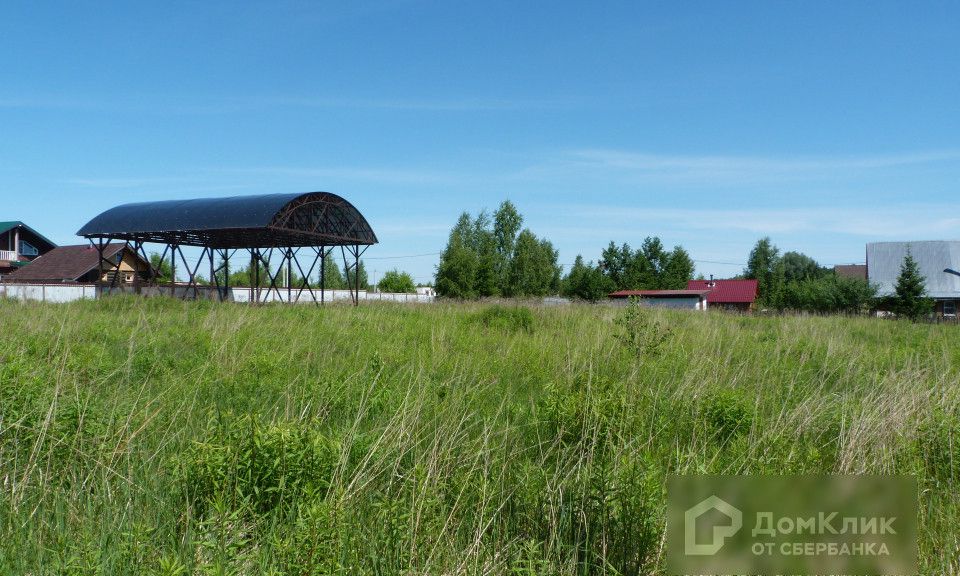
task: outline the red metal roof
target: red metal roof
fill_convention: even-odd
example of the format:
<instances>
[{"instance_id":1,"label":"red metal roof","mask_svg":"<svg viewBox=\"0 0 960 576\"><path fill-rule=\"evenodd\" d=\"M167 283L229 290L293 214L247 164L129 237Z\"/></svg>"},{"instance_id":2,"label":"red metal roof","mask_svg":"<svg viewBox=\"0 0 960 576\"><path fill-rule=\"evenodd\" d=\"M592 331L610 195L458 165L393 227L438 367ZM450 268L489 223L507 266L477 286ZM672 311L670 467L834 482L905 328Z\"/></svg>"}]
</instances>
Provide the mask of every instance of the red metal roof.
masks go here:
<instances>
[{"instance_id":1,"label":"red metal roof","mask_svg":"<svg viewBox=\"0 0 960 576\"><path fill-rule=\"evenodd\" d=\"M735 279L725 279L721 280L690 280L687 284L687 289L705 289L710 291L707 297L707 303L751 303L756 300L758 291L756 279L739 280Z\"/></svg>"},{"instance_id":2,"label":"red metal roof","mask_svg":"<svg viewBox=\"0 0 960 576\"><path fill-rule=\"evenodd\" d=\"M659 297L661 298L702 296L710 292L706 289L689 289L685 290L622 290L610 293L609 298L625 298L633 296L640 297Z\"/></svg>"}]
</instances>

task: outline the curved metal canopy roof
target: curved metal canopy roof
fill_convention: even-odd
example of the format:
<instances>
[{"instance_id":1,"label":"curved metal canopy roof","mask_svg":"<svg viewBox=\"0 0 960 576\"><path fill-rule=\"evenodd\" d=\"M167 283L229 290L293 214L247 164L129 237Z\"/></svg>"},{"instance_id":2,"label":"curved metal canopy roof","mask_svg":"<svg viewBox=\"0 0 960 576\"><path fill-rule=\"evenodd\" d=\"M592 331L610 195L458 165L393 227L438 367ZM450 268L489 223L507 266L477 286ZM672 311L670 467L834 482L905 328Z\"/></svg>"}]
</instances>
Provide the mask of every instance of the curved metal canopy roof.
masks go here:
<instances>
[{"instance_id":1,"label":"curved metal canopy roof","mask_svg":"<svg viewBox=\"0 0 960 576\"><path fill-rule=\"evenodd\" d=\"M218 248L251 248L352 245L370 245L379 242L362 214L350 203L338 195L326 192L295 193L133 203L117 206L99 214L76 233L87 238L100 238Z\"/></svg>"}]
</instances>

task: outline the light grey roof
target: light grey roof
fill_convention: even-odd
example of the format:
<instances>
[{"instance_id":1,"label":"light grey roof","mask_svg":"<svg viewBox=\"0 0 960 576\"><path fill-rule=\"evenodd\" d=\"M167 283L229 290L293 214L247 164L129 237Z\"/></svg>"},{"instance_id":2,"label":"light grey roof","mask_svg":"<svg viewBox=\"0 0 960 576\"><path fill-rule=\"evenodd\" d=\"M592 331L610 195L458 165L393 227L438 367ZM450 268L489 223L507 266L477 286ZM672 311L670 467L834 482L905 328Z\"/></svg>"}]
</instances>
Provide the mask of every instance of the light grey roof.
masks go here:
<instances>
[{"instance_id":1,"label":"light grey roof","mask_svg":"<svg viewBox=\"0 0 960 576\"><path fill-rule=\"evenodd\" d=\"M866 251L868 278L871 283L878 285L880 296L893 294L902 263L909 247L910 252L926 281L926 291L929 296L935 298L960 298L960 277L942 272L946 268L960 270L960 241L912 241L908 242L880 242L867 244Z\"/></svg>"}]
</instances>

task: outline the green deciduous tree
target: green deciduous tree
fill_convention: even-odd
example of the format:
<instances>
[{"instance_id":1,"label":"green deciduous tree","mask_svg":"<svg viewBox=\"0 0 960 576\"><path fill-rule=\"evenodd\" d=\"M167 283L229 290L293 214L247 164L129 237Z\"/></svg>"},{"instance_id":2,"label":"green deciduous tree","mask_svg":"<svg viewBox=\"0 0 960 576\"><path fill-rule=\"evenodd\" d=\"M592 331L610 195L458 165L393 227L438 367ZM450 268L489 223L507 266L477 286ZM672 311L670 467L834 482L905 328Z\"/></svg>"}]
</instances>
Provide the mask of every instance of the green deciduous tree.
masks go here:
<instances>
[{"instance_id":1,"label":"green deciduous tree","mask_svg":"<svg viewBox=\"0 0 960 576\"><path fill-rule=\"evenodd\" d=\"M557 263L558 253L549 241L539 239L528 229L524 229L518 236L510 264L507 296L540 296L555 292L559 289L560 268Z\"/></svg>"},{"instance_id":2,"label":"green deciduous tree","mask_svg":"<svg viewBox=\"0 0 960 576\"><path fill-rule=\"evenodd\" d=\"M695 266L693 261L688 253L680 246L675 246L673 250L666 255L666 261L660 276L659 286L663 289L685 289L689 280L693 277Z\"/></svg>"},{"instance_id":3,"label":"green deciduous tree","mask_svg":"<svg viewBox=\"0 0 960 576\"><path fill-rule=\"evenodd\" d=\"M779 255L779 250L772 242L769 237L764 237L756 243L749 256L747 266L743 273L745 278L758 280L758 298L761 304L767 307L778 308L782 307L786 271L782 260Z\"/></svg>"},{"instance_id":4,"label":"green deciduous tree","mask_svg":"<svg viewBox=\"0 0 960 576\"><path fill-rule=\"evenodd\" d=\"M473 248L472 236L473 230L472 219L468 213L464 212L460 216L455 226L451 231L447 245L441 253L436 275L436 286L439 295L458 298L474 298L478 293L475 288L478 264L478 256Z\"/></svg>"},{"instance_id":5,"label":"green deciduous tree","mask_svg":"<svg viewBox=\"0 0 960 576\"><path fill-rule=\"evenodd\" d=\"M259 279L258 286L263 287L269 286L270 282L266 266L261 262L256 262L256 268L254 268L254 262L248 259L244 259L239 257L230 258L230 271L229 280L230 286L241 287L250 287L254 285L255 277L255 271L259 269ZM221 283L223 282L223 271L218 273L218 278ZM240 265L241 262L245 262L244 264Z\"/></svg>"},{"instance_id":6,"label":"green deciduous tree","mask_svg":"<svg viewBox=\"0 0 960 576\"><path fill-rule=\"evenodd\" d=\"M607 247L601 254L600 266L610 281L613 287L618 289L627 284L626 272L629 261L632 256L632 252L628 244L624 243L622 247L617 247L612 240Z\"/></svg>"},{"instance_id":7,"label":"green deciduous tree","mask_svg":"<svg viewBox=\"0 0 960 576\"><path fill-rule=\"evenodd\" d=\"M784 309L823 313L859 314L868 310L874 303L877 290L875 286L862 279L847 278L839 277L831 272L820 277L789 282L785 285L782 305Z\"/></svg>"},{"instance_id":8,"label":"green deciduous tree","mask_svg":"<svg viewBox=\"0 0 960 576\"><path fill-rule=\"evenodd\" d=\"M789 251L783 254L782 259L784 266L784 277L786 282L790 282L815 279L824 276L828 271L820 266L814 259L804 254L793 251Z\"/></svg>"},{"instance_id":9,"label":"green deciduous tree","mask_svg":"<svg viewBox=\"0 0 960 576\"><path fill-rule=\"evenodd\" d=\"M667 289L684 289L687 283L692 277L694 270L693 262L689 255L682 247L678 246L671 251L666 251L659 237L647 237L639 250L632 250L627 242L619 247L612 241L601 255L600 267L615 290Z\"/></svg>"},{"instance_id":10,"label":"green deciduous tree","mask_svg":"<svg viewBox=\"0 0 960 576\"><path fill-rule=\"evenodd\" d=\"M475 219L464 211L451 231L446 248L442 251L436 275L436 287L438 294L451 297L470 298L501 295L516 296L542 295L559 289L559 268L556 263L557 253L549 241L538 239L528 230L518 233L523 218L512 203L504 201L491 219L486 212L480 212Z\"/></svg>"},{"instance_id":11,"label":"green deciduous tree","mask_svg":"<svg viewBox=\"0 0 960 576\"><path fill-rule=\"evenodd\" d=\"M581 255L578 255L570 271L563 281L562 286L562 292L565 296L590 301L596 301L605 298L613 289L612 283L599 267L590 262L585 264Z\"/></svg>"},{"instance_id":12,"label":"green deciduous tree","mask_svg":"<svg viewBox=\"0 0 960 576\"><path fill-rule=\"evenodd\" d=\"M640 253L634 255L633 262L637 268L636 273L639 278L639 284L648 289L662 289L662 275L670 255L664 248L660 238L655 236L645 238L641 246Z\"/></svg>"},{"instance_id":13,"label":"green deciduous tree","mask_svg":"<svg viewBox=\"0 0 960 576\"><path fill-rule=\"evenodd\" d=\"M385 273L382 279L378 282L378 287L381 292L400 293L416 293L416 286L412 276L408 273L394 269Z\"/></svg>"},{"instance_id":14,"label":"green deciduous tree","mask_svg":"<svg viewBox=\"0 0 960 576\"><path fill-rule=\"evenodd\" d=\"M875 302L877 288L864 280L837 277L832 270L822 267L812 258L800 252L790 251L780 255L779 250L767 236L757 242L749 255L747 267L743 273L744 277L758 280L758 300L761 305L768 308L823 313L858 314L868 310Z\"/></svg>"},{"instance_id":15,"label":"green deciduous tree","mask_svg":"<svg viewBox=\"0 0 960 576\"><path fill-rule=\"evenodd\" d=\"M469 236L471 246L477 257L477 266L474 287L476 294L481 297L495 296L502 293L502 267L501 260L497 247L497 241L491 226L491 219L485 211L481 211L473 221L473 228Z\"/></svg>"},{"instance_id":16,"label":"green deciduous tree","mask_svg":"<svg viewBox=\"0 0 960 576\"><path fill-rule=\"evenodd\" d=\"M159 282L170 282L172 275L172 269L168 258L161 259L161 254L154 252L149 255L149 260L156 276L155 280Z\"/></svg>"},{"instance_id":17,"label":"green deciduous tree","mask_svg":"<svg viewBox=\"0 0 960 576\"><path fill-rule=\"evenodd\" d=\"M832 275L827 278L833 278L836 288L837 311L850 314L858 314L867 312L875 305L878 289L876 285L871 284L865 279L839 277Z\"/></svg>"},{"instance_id":18,"label":"green deciduous tree","mask_svg":"<svg viewBox=\"0 0 960 576\"><path fill-rule=\"evenodd\" d=\"M522 225L523 218L511 201L505 199L494 214L493 229L493 235L495 243L496 257L495 261L498 278L498 285L501 293L508 284L509 263L512 258L517 237Z\"/></svg>"}]
</instances>

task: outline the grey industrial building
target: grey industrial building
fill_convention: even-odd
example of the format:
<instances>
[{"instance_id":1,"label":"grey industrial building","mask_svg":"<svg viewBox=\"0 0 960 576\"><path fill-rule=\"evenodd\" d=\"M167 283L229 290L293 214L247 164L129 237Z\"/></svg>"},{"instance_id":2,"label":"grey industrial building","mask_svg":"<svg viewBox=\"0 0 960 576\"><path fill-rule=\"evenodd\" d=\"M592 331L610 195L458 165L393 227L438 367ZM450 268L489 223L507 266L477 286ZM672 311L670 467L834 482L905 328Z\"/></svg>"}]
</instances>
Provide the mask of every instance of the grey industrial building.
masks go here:
<instances>
[{"instance_id":1,"label":"grey industrial building","mask_svg":"<svg viewBox=\"0 0 960 576\"><path fill-rule=\"evenodd\" d=\"M917 263L921 274L925 278L927 295L936 302L936 314L943 316L956 316L960 301L960 276L946 270L960 271L960 241L911 241L907 242L879 242L866 244L867 275L869 282L878 286L878 296L888 296L894 294L896 284L905 256L909 252Z\"/></svg>"}]
</instances>

